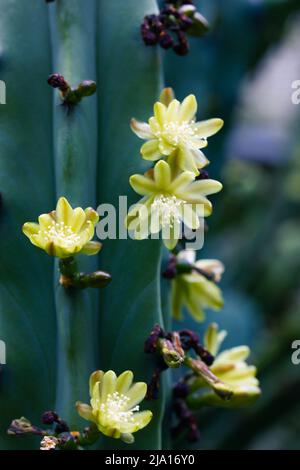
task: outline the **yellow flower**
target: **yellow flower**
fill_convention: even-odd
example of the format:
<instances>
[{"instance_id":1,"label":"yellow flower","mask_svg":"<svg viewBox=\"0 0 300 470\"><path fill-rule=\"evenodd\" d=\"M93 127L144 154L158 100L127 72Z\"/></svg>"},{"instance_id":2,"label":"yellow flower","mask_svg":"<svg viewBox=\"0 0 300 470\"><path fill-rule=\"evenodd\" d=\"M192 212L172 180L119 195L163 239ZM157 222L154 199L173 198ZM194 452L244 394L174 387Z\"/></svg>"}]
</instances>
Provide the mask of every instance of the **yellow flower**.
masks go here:
<instances>
[{"instance_id":1,"label":"yellow flower","mask_svg":"<svg viewBox=\"0 0 300 470\"><path fill-rule=\"evenodd\" d=\"M23 225L22 229L24 234L28 237L32 244L44 250L50 255L62 258L70 257L78 253L89 255L93 255L98 253L101 247L101 242L91 241L94 235L94 229L99 219L97 212L90 207L84 210L80 207L73 209L65 198L61 197L57 203L56 210L49 213L40 215L37 223L28 222Z\"/></svg>"},{"instance_id":2,"label":"yellow flower","mask_svg":"<svg viewBox=\"0 0 300 470\"><path fill-rule=\"evenodd\" d=\"M243 406L250 404L260 396L261 392L258 379L256 377L256 367L252 365L248 365L246 361L250 353L249 346L240 346L219 352L220 347L227 334L224 330L219 332L217 324L210 324L206 332L204 338L204 346L215 356L215 360L213 364L210 368L211 372L220 380L229 386L233 392L230 400L223 400L216 394L211 391L205 392L195 402L211 406L220 406L224 407ZM198 388L206 387L206 384L196 379Z\"/></svg>"},{"instance_id":3,"label":"yellow flower","mask_svg":"<svg viewBox=\"0 0 300 470\"><path fill-rule=\"evenodd\" d=\"M150 170L144 175L135 174L130 177L130 184L135 191L143 197L138 204L134 206L129 212L126 221L126 225L131 230L135 230L135 239L143 239L148 237L149 233L154 234L158 234L163 228L163 241L167 248L173 249L177 242L180 235L181 221L190 229L198 229L200 225L199 216L207 216L211 214L212 210L212 205L205 196L219 192L222 188L222 183L210 179L194 181L194 174L187 171L183 172L176 177L172 177L171 166L166 162L161 160L155 164L154 170Z\"/></svg>"},{"instance_id":4,"label":"yellow flower","mask_svg":"<svg viewBox=\"0 0 300 470\"><path fill-rule=\"evenodd\" d=\"M194 266L195 270L187 274L177 274L172 281L171 293L172 309L173 316L177 320L182 320L182 310L185 306L188 311L196 321L203 321L205 317L204 312L204 308L210 308L216 310L222 309L223 303L222 292L215 282L219 282L224 269L223 264L217 260L203 260L195 261L195 252L190 250L180 252L177 256L178 263L187 263ZM204 273L212 277L215 281L208 280Z\"/></svg>"},{"instance_id":5,"label":"yellow flower","mask_svg":"<svg viewBox=\"0 0 300 470\"><path fill-rule=\"evenodd\" d=\"M133 383L133 373L127 370L117 377L115 373L111 370L105 373L102 371L95 371L90 377L90 405L77 402L76 405L77 410L81 417L96 424L100 432L110 437L119 438L128 443L132 443L134 440L133 434L148 425L152 418L152 412L148 410L144 411L139 411L139 403L144 399L147 389L146 383L142 382Z\"/></svg>"},{"instance_id":6,"label":"yellow flower","mask_svg":"<svg viewBox=\"0 0 300 470\"><path fill-rule=\"evenodd\" d=\"M173 99L167 106L159 101L154 104L154 115L149 119L148 123L141 122L134 119L131 120L131 128L138 137L147 141L141 148L141 153L144 159L154 161L158 160L163 157L166 157L175 163L181 170L191 171L198 176L199 170L209 163L201 149L207 146L207 138L218 132L223 127L223 120L216 118L198 122L194 120L197 110L197 102L194 95L188 95L181 104L178 100Z\"/></svg>"}]
</instances>

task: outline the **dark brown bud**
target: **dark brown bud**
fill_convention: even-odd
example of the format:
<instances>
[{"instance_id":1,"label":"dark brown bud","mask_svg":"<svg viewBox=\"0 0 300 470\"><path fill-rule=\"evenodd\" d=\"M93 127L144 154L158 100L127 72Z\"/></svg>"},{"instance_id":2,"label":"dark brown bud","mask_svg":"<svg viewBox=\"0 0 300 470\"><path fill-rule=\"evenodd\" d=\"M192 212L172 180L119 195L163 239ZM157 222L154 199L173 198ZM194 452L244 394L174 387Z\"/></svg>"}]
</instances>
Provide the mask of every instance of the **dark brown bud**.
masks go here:
<instances>
[{"instance_id":1,"label":"dark brown bud","mask_svg":"<svg viewBox=\"0 0 300 470\"><path fill-rule=\"evenodd\" d=\"M162 48L167 49L171 48L173 45L173 40L171 36L171 35L164 31L160 33L159 38L159 43Z\"/></svg>"},{"instance_id":2,"label":"dark brown bud","mask_svg":"<svg viewBox=\"0 0 300 470\"><path fill-rule=\"evenodd\" d=\"M59 417L57 413L53 411L47 411L43 413L41 420L43 424L47 424L50 425L59 420Z\"/></svg>"},{"instance_id":3,"label":"dark brown bud","mask_svg":"<svg viewBox=\"0 0 300 470\"><path fill-rule=\"evenodd\" d=\"M149 354L153 354L156 351L157 347L157 342L159 338L163 338L164 337L164 333L160 325L156 324L153 328L149 336L146 340L144 344L144 352Z\"/></svg>"},{"instance_id":4,"label":"dark brown bud","mask_svg":"<svg viewBox=\"0 0 300 470\"><path fill-rule=\"evenodd\" d=\"M209 174L206 170L202 170L201 168L200 173L196 178L196 180L198 180L209 179L210 177L209 178Z\"/></svg>"},{"instance_id":5,"label":"dark brown bud","mask_svg":"<svg viewBox=\"0 0 300 470\"><path fill-rule=\"evenodd\" d=\"M69 85L63 76L57 73L49 75L48 80L47 79L48 84L54 88L58 88L63 92L67 91L70 88Z\"/></svg>"}]
</instances>

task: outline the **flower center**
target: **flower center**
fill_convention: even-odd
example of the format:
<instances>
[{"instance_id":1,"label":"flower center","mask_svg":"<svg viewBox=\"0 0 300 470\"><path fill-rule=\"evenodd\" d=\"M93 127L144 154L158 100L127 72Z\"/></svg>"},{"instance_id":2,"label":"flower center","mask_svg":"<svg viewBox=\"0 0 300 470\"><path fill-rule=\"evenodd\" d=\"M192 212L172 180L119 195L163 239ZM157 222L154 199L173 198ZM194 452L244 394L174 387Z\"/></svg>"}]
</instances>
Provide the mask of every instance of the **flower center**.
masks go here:
<instances>
[{"instance_id":1,"label":"flower center","mask_svg":"<svg viewBox=\"0 0 300 470\"><path fill-rule=\"evenodd\" d=\"M48 226L47 229L39 232L43 237L47 241L51 241L54 243L59 245L72 246L75 244L80 242L80 236L76 234L73 230L71 226L67 225L63 222L53 222L53 224Z\"/></svg>"},{"instance_id":2,"label":"flower center","mask_svg":"<svg viewBox=\"0 0 300 470\"><path fill-rule=\"evenodd\" d=\"M158 215L160 222L163 227L167 226L172 227L174 226L174 222L180 222L182 218L182 206L186 202L173 196L167 196L161 195L156 197L152 205L152 210Z\"/></svg>"},{"instance_id":3,"label":"flower center","mask_svg":"<svg viewBox=\"0 0 300 470\"><path fill-rule=\"evenodd\" d=\"M171 145L175 146L186 143L195 136L195 132L190 122L184 121L186 122L177 123L175 122L165 123L162 131L159 131L157 137L163 139L167 140Z\"/></svg>"},{"instance_id":4,"label":"flower center","mask_svg":"<svg viewBox=\"0 0 300 470\"><path fill-rule=\"evenodd\" d=\"M111 393L113 394L108 394L107 398L105 402L101 404L100 409L105 415L107 420L111 426L116 426L132 422L133 420L134 412L139 410L139 406L136 406L128 410L126 409L130 399L126 396L117 392Z\"/></svg>"}]
</instances>

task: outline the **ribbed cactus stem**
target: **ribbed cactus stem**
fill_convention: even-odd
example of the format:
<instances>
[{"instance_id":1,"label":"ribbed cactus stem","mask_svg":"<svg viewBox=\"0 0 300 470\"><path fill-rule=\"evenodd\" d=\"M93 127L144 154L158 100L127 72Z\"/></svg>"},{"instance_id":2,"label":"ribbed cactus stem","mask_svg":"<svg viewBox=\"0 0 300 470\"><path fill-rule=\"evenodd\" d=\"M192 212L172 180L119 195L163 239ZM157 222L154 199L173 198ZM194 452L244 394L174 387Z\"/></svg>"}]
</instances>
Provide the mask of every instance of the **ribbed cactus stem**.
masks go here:
<instances>
[{"instance_id":1,"label":"ribbed cactus stem","mask_svg":"<svg viewBox=\"0 0 300 470\"><path fill-rule=\"evenodd\" d=\"M83 423L75 409L75 401L87 399L89 374L95 369L95 322L97 306L97 293L89 289L84 291L59 285L58 263L56 264L55 275L56 303L58 335L57 366L57 385L56 408L72 427ZM56 184L57 197L66 196L73 206L86 207L96 205L95 192L97 148L97 118L95 97L88 97L70 108L63 106L58 92L55 93L54 113L54 141ZM62 74L71 85L76 85L86 79L95 79L95 27L93 19L95 18L95 0L71 0L59 0L49 8L50 12L53 58L53 71ZM97 267L94 260L84 259L79 264L80 271L95 271Z\"/></svg>"},{"instance_id":2,"label":"ribbed cactus stem","mask_svg":"<svg viewBox=\"0 0 300 470\"><path fill-rule=\"evenodd\" d=\"M139 29L144 16L157 11L157 4L154 0L104 1L99 2L99 72L102 78L99 84L100 142L99 201L109 202L118 207L119 195L128 195L128 206L136 201L134 194L130 189L128 179L134 173L146 171L149 166L140 156L140 142L130 130L129 123L132 117L146 120L147 116L151 115L153 104L159 97L162 87L162 71L158 49L145 47L141 38ZM136 241L119 239L106 241L104 251L100 254L101 266L109 269L114 281L102 292L100 309L101 323L100 333L101 363L105 369L111 368L119 372L128 369L134 370L136 380L149 382L155 366L150 357L143 352L143 343L156 322L163 326L160 298L160 261L161 245L159 240ZM150 425L135 435L135 442L129 449L160 449L162 445L162 419L164 412L165 389L162 384L158 400L142 404L147 409L152 409L154 417ZM123 448L127 445L111 440L105 440L105 448Z\"/></svg>"}]
</instances>

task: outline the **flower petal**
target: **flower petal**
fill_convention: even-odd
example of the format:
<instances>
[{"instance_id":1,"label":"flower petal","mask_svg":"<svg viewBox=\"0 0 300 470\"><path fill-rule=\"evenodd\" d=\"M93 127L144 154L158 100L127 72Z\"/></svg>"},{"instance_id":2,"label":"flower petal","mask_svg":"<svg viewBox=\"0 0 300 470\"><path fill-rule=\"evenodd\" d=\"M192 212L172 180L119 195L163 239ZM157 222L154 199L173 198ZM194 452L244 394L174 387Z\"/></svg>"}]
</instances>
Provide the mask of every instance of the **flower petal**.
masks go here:
<instances>
[{"instance_id":1,"label":"flower petal","mask_svg":"<svg viewBox=\"0 0 300 470\"><path fill-rule=\"evenodd\" d=\"M154 105L154 115L160 127L161 127L164 125L166 118L167 110L166 106L162 103L160 102L156 102Z\"/></svg>"},{"instance_id":2,"label":"flower petal","mask_svg":"<svg viewBox=\"0 0 300 470\"><path fill-rule=\"evenodd\" d=\"M172 228L171 226L167 227L165 225L162 229L162 236L163 242L165 246L168 250L173 250L177 244L179 238L181 234L181 225L180 221L176 220L174 220Z\"/></svg>"},{"instance_id":3,"label":"flower petal","mask_svg":"<svg viewBox=\"0 0 300 470\"><path fill-rule=\"evenodd\" d=\"M232 362L243 361L247 359L250 353L250 350L248 346L238 346L240 347L235 347L228 350L224 351L219 354L217 359L217 363L229 361Z\"/></svg>"},{"instance_id":4,"label":"flower petal","mask_svg":"<svg viewBox=\"0 0 300 470\"><path fill-rule=\"evenodd\" d=\"M39 224L31 222L27 222L22 226L22 230L25 235L29 238L33 235L38 233L40 229L40 228Z\"/></svg>"},{"instance_id":5,"label":"flower petal","mask_svg":"<svg viewBox=\"0 0 300 470\"><path fill-rule=\"evenodd\" d=\"M171 182L171 172L170 167L168 163L162 160L161 160L155 165L154 172L154 178L157 189L166 190L168 190L169 187Z\"/></svg>"},{"instance_id":6,"label":"flower petal","mask_svg":"<svg viewBox=\"0 0 300 470\"><path fill-rule=\"evenodd\" d=\"M138 383L134 383L132 387L130 388L126 394L126 395L129 399L129 400L126 404L126 409L130 409L137 405L145 398L147 391L147 384L143 382L136 382Z\"/></svg>"},{"instance_id":7,"label":"flower petal","mask_svg":"<svg viewBox=\"0 0 300 470\"><path fill-rule=\"evenodd\" d=\"M195 164L196 165L198 169L200 169L207 165L209 162L209 161L205 155L201 150L197 149L190 149L190 151L193 156Z\"/></svg>"},{"instance_id":8,"label":"flower petal","mask_svg":"<svg viewBox=\"0 0 300 470\"><path fill-rule=\"evenodd\" d=\"M213 118L213 119L206 120L204 121L200 121L194 124L194 129L196 133L199 138L205 138L205 139L215 134L223 127L224 123L225 122L221 119L217 118Z\"/></svg>"},{"instance_id":9,"label":"flower petal","mask_svg":"<svg viewBox=\"0 0 300 470\"><path fill-rule=\"evenodd\" d=\"M173 122L178 122L179 118L180 103L178 100L174 99L169 105L167 109L166 118L166 120L168 123Z\"/></svg>"},{"instance_id":10,"label":"flower petal","mask_svg":"<svg viewBox=\"0 0 300 470\"><path fill-rule=\"evenodd\" d=\"M63 222L67 225L70 225L71 223L72 218L73 214L73 210L66 198L62 197L60 197L57 203L56 210L56 216L57 222Z\"/></svg>"},{"instance_id":11,"label":"flower petal","mask_svg":"<svg viewBox=\"0 0 300 470\"><path fill-rule=\"evenodd\" d=\"M102 248L102 244L100 242L96 241L90 241L86 243L80 251L81 254L84 254L89 256L97 254L101 249Z\"/></svg>"},{"instance_id":12,"label":"flower petal","mask_svg":"<svg viewBox=\"0 0 300 470\"><path fill-rule=\"evenodd\" d=\"M137 412L133 415L130 422L126 424L126 432L129 433L134 433L148 425L151 420L153 416L152 412L149 410L144 410L146 411Z\"/></svg>"},{"instance_id":13,"label":"flower petal","mask_svg":"<svg viewBox=\"0 0 300 470\"><path fill-rule=\"evenodd\" d=\"M155 135L159 132L160 132L160 126L155 117L153 116L149 118L149 124L151 132Z\"/></svg>"},{"instance_id":14,"label":"flower petal","mask_svg":"<svg viewBox=\"0 0 300 470\"><path fill-rule=\"evenodd\" d=\"M159 150L162 155L166 155L167 156L174 152L175 149L173 145L168 142L164 139L163 139L159 141Z\"/></svg>"},{"instance_id":15,"label":"flower petal","mask_svg":"<svg viewBox=\"0 0 300 470\"><path fill-rule=\"evenodd\" d=\"M225 269L224 264L219 261L220 260L211 259L208 259L204 260L200 260L196 261L195 265L209 274L213 274L215 277L216 282L220 281Z\"/></svg>"},{"instance_id":16,"label":"flower petal","mask_svg":"<svg viewBox=\"0 0 300 470\"><path fill-rule=\"evenodd\" d=\"M171 297L172 315L175 320L182 320L183 318L182 312L181 312L183 304L183 298L180 286L180 276L176 276L174 280L172 280L171 289Z\"/></svg>"},{"instance_id":17,"label":"flower petal","mask_svg":"<svg viewBox=\"0 0 300 470\"><path fill-rule=\"evenodd\" d=\"M70 225L73 230L75 233L79 231L84 223L86 219L86 215L84 210L80 207L78 207L73 210L73 214L72 216Z\"/></svg>"},{"instance_id":18,"label":"flower petal","mask_svg":"<svg viewBox=\"0 0 300 470\"><path fill-rule=\"evenodd\" d=\"M179 114L179 118L181 122L183 121L187 121L187 122L191 121L194 117L197 111L197 102L196 97L192 94L185 98L181 104Z\"/></svg>"},{"instance_id":19,"label":"flower petal","mask_svg":"<svg viewBox=\"0 0 300 470\"><path fill-rule=\"evenodd\" d=\"M186 306L190 314L194 319L194 320L198 322L202 322L205 318L205 316L202 303L197 295L195 295L188 285L186 285L186 289L184 293L184 298Z\"/></svg>"},{"instance_id":20,"label":"flower petal","mask_svg":"<svg viewBox=\"0 0 300 470\"><path fill-rule=\"evenodd\" d=\"M128 371L130 370L124 372L117 378L116 387L116 391L120 393L121 394L126 394L128 391L132 383L133 379L133 375L132 371Z\"/></svg>"},{"instance_id":21,"label":"flower petal","mask_svg":"<svg viewBox=\"0 0 300 470\"><path fill-rule=\"evenodd\" d=\"M100 395L101 401L105 401L106 400L108 395L114 393L116 388L116 382L117 378L115 372L111 370L109 370L104 374L101 382L100 383Z\"/></svg>"},{"instance_id":22,"label":"flower petal","mask_svg":"<svg viewBox=\"0 0 300 470\"><path fill-rule=\"evenodd\" d=\"M84 419L93 422L95 422L95 418L92 411L92 407L90 405L79 402L76 402L76 407L78 414Z\"/></svg>"},{"instance_id":23,"label":"flower petal","mask_svg":"<svg viewBox=\"0 0 300 470\"><path fill-rule=\"evenodd\" d=\"M218 331L218 325L215 323L211 323L208 327L205 333L204 340L204 344L206 348L212 355L216 356L219 350L220 346L227 335L227 332L224 330Z\"/></svg>"},{"instance_id":24,"label":"flower petal","mask_svg":"<svg viewBox=\"0 0 300 470\"><path fill-rule=\"evenodd\" d=\"M137 193L143 196L151 194L155 192L156 186L154 180L151 179L142 175L136 174L130 177L129 181L131 186L134 190Z\"/></svg>"},{"instance_id":25,"label":"flower petal","mask_svg":"<svg viewBox=\"0 0 300 470\"><path fill-rule=\"evenodd\" d=\"M199 218L196 212L193 208L191 204L188 203L183 205L183 221L186 226L193 230L195 230L199 228L200 224Z\"/></svg>"},{"instance_id":26,"label":"flower petal","mask_svg":"<svg viewBox=\"0 0 300 470\"><path fill-rule=\"evenodd\" d=\"M190 184L190 186L186 188L186 192L189 192L190 195L195 197L200 196L205 196L217 193L222 190L223 186L219 181L214 180L210 179L205 179L207 180L202 180L196 181Z\"/></svg>"},{"instance_id":27,"label":"flower petal","mask_svg":"<svg viewBox=\"0 0 300 470\"><path fill-rule=\"evenodd\" d=\"M94 372L90 375L89 383L89 387L90 395L91 397L93 395L93 391L94 387L97 382L101 382L101 381L103 377L104 373L102 370L98 370Z\"/></svg>"},{"instance_id":28,"label":"flower petal","mask_svg":"<svg viewBox=\"0 0 300 470\"><path fill-rule=\"evenodd\" d=\"M49 226L53 225L53 224L55 221L54 220L50 212L50 214L41 214L38 218L39 223L41 230L47 230Z\"/></svg>"},{"instance_id":29,"label":"flower petal","mask_svg":"<svg viewBox=\"0 0 300 470\"><path fill-rule=\"evenodd\" d=\"M99 216L97 212L91 207L87 207L89 208L86 208L84 212L85 212L86 218L87 221L91 221L94 226L99 222Z\"/></svg>"},{"instance_id":30,"label":"flower petal","mask_svg":"<svg viewBox=\"0 0 300 470\"><path fill-rule=\"evenodd\" d=\"M195 160L194 155L192 150L186 146L182 147L180 147L178 153L178 160L181 170L186 171L192 172L196 177L199 173Z\"/></svg>"},{"instance_id":31,"label":"flower petal","mask_svg":"<svg viewBox=\"0 0 300 470\"><path fill-rule=\"evenodd\" d=\"M169 188L170 192L176 191L177 190L181 190L186 187L192 182L194 181L195 177L194 173L187 171L180 173L172 182Z\"/></svg>"},{"instance_id":32,"label":"flower petal","mask_svg":"<svg viewBox=\"0 0 300 470\"><path fill-rule=\"evenodd\" d=\"M130 125L131 129L139 138L147 140L149 139L153 139L154 136L152 132L148 123L142 122L132 118L130 122Z\"/></svg>"},{"instance_id":33,"label":"flower petal","mask_svg":"<svg viewBox=\"0 0 300 470\"><path fill-rule=\"evenodd\" d=\"M143 158L147 160L154 161L158 160L161 156L161 153L158 146L158 141L157 139L153 139L148 141L142 145L141 150L140 149Z\"/></svg>"}]
</instances>

